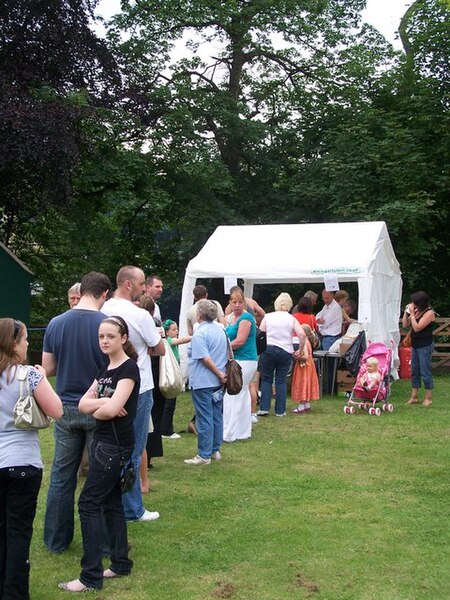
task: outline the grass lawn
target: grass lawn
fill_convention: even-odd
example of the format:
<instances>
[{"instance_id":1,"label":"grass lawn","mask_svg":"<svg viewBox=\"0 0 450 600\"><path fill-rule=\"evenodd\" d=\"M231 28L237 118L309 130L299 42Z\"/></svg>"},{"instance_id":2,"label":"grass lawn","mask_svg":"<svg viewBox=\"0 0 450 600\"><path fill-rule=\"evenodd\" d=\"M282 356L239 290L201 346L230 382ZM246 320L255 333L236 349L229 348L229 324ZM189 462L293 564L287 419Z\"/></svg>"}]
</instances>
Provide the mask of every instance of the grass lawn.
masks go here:
<instances>
[{"instance_id":1,"label":"grass lawn","mask_svg":"<svg viewBox=\"0 0 450 600\"><path fill-rule=\"evenodd\" d=\"M437 376L433 407L405 406L410 386L408 381L395 382L391 391L395 412L377 417L362 413L351 416L343 413L344 398L326 397L315 404L309 415L288 414L286 418L265 417L254 427L252 440L223 445L222 461L206 466L187 466L182 460L196 455L196 436L185 433L180 440L165 440L165 458L156 459L151 475L151 492L145 496L145 506L162 514L157 522L131 524L128 531L134 568L131 576L106 582L103 590L89 598L128 600L198 600L224 598L243 600L315 599L320 600L442 600L450 598L449 471L450 376ZM33 600L69 598L69 593L57 590L57 583L78 577L82 547L78 518L75 538L69 550L61 555L49 554L42 543L43 516L54 441L50 429L41 433L41 443L46 466L31 552L31 595ZM179 430L185 428L193 411L189 395L184 394L179 400L174 422Z\"/></svg>"}]
</instances>

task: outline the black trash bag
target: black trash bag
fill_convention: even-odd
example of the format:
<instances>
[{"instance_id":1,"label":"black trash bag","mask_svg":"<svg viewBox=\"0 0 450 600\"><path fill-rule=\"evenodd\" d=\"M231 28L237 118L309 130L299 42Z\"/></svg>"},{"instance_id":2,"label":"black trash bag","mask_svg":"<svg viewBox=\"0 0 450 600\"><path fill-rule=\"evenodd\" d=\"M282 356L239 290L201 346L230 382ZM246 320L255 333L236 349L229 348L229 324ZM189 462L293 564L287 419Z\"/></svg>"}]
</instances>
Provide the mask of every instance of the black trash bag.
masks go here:
<instances>
[{"instance_id":1,"label":"black trash bag","mask_svg":"<svg viewBox=\"0 0 450 600\"><path fill-rule=\"evenodd\" d=\"M356 377L358 373L362 356L366 350L367 347L365 331L361 331L358 335L353 343L350 347L345 354L344 358L346 366L348 370L353 377Z\"/></svg>"}]
</instances>

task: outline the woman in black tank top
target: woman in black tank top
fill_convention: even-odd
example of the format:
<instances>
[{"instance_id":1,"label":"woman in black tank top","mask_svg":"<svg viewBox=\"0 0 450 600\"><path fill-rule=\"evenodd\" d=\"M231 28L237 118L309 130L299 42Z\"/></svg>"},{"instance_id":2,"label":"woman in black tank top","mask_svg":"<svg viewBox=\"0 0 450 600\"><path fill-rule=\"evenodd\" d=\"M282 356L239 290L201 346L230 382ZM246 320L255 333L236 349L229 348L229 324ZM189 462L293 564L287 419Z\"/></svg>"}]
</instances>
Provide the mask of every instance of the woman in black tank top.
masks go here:
<instances>
[{"instance_id":1,"label":"woman in black tank top","mask_svg":"<svg viewBox=\"0 0 450 600\"><path fill-rule=\"evenodd\" d=\"M411 303L406 306L403 316L402 323L404 328L411 327L411 333L412 350L411 365L411 377L412 389L411 396L407 403L409 405L418 403L418 391L421 385L422 379L425 387L425 397L423 402L423 406L428 407L432 404L432 390L434 386L433 381L431 367L431 359L433 348L433 328L436 315L431 307L428 295L424 291L419 291L411 295Z\"/></svg>"}]
</instances>

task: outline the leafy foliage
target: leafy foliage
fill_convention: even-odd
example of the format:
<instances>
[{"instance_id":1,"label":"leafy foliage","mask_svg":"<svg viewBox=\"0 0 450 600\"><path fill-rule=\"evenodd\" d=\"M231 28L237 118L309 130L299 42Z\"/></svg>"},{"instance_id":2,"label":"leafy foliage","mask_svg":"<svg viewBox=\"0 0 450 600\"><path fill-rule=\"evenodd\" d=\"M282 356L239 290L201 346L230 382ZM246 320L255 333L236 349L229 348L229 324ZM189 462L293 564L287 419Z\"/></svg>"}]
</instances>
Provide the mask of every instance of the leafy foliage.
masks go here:
<instances>
[{"instance_id":1,"label":"leafy foliage","mask_svg":"<svg viewBox=\"0 0 450 600\"><path fill-rule=\"evenodd\" d=\"M49 2L42 0L5 0L0 6L0 136L2 140L0 158L0 176L2 180L2 198L0 218L1 239L9 244L25 219L34 218L51 206L65 206L71 199L71 177L80 160L83 149L88 143L81 126L82 120L89 112L89 106L101 102L107 102L110 94L120 82L113 58L102 41L95 36L90 27L90 22L96 2L92 0L60 0Z\"/></svg>"},{"instance_id":2,"label":"leafy foliage","mask_svg":"<svg viewBox=\"0 0 450 600\"><path fill-rule=\"evenodd\" d=\"M448 2L439 0L413 2L399 27L406 54L396 53L372 26L359 26L364 0L232 0L220 3L209 0L122 0L122 11L107 27L107 40L98 39L91 29L97 0L68 0L17 2L7 0L0 9L0 114L2 198L0 205L0 235L37 275L36 320L44 320L65 306L65 290L88 269L104 270L112 279L121 263L136 262L147 272L160 272L168 286L179 290L186 264L219 224L386 220L405 277L405 291L426 287L442 314L448 309L449 265L445 239L441 233L449 230L448 195L449 186L448 59Z\"/></svg>"}]
</instances>

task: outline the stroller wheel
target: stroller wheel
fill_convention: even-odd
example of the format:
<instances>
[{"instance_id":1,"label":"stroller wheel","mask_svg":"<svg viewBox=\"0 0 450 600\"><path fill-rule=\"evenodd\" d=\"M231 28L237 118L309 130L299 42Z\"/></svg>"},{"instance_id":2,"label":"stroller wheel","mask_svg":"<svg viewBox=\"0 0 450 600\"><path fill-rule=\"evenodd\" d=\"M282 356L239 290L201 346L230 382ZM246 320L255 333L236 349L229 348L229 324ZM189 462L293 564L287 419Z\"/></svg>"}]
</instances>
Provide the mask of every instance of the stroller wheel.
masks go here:
<instances>
[{"instance_id":1,"label":"stroller wheel","mask_svg":"<svg viewBox=\"0 0 450 600\"><path fill-rule=\"evenodd\" d=\"M362 403L359 403L358 407L360 408L358 409L364 410L365 408L365 403L361 402Z\"/></svg>"},{"instance_id":2,"label":"stroller wheel","mask_svg":"<svg viewBox=\"0 0 450 600\"><path fill-rule=\"evenodd\" d=\"M353 414L352 409L354 408L352 407L351 407L347 405L345 406L344 407L344 413L347 414Z\"/></svg>"},{"instance_id":3,"label":"stroller wheel","mask_svg":"<svg viewBox=\"0 0 450 600\"><path fill-rule=\"evenodd\" d=\"M355 409L354 406L350 406L349 409L349 414L353 414L355 413Z\"/></svg>"},{"instance_id":4,"label":"stroller wheel","mask_svg":"<svg viewBox=\"0 0 450 600\"><path fill-rule=\"evenodd\" d=\"M376 413L376 411L375 413L376 409L372 407L370 407L368 411L371 416L375 415Z\"/></svg>"},{"instance_id":5,"label":"stroller wheel","mask_svg":"<svg viewBox=\"0 0 450 600\"><path fill-rule=\"evenodd\" d=\"M381 414L381 409L377 407L377 408L374 409L374 413L376 416L380 416Z\"/></svg>"},{"instance_id":6,"label":"stroller wheel","mask_svg":"<svg viewBox=\"0 0 450 600\"><path fill-rule=\"evenodd\" d=\"M382 405L382 410L383 412L388 410L387 405L385 404Z\"/></svg>"},{"instance_id":7,"label":"stroller wheel","mask_svg":"<svg viewBox=\"0 0 450 600\"><path fill-rule=\"evenodd\" d=\"M386 406L386 410L389 412L393 412L394 410L394 406L391 404L389 403L384 406Z\"/></svg>"}]
</instances>

